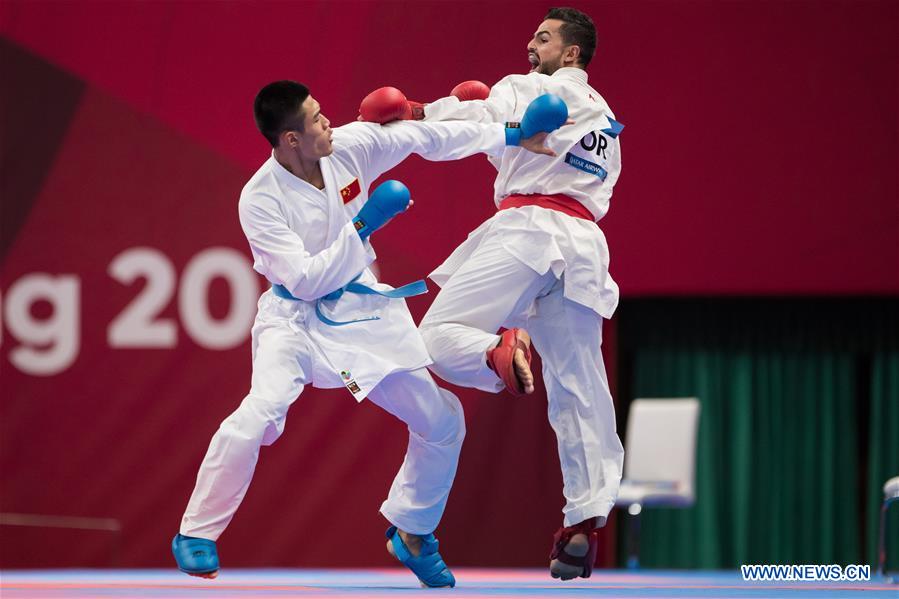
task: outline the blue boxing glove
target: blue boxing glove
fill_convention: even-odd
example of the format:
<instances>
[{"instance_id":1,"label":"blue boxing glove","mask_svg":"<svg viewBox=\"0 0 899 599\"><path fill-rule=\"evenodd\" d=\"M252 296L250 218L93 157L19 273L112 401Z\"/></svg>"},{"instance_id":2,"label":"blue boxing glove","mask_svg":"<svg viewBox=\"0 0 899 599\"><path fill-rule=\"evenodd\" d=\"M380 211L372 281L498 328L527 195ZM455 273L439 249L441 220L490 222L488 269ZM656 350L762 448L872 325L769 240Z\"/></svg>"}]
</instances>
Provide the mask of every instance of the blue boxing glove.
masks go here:
<instances>
[{"instance_id":1,"label":"blue boxing glove","mask_svg":"<svg viewBox=\"0 0 899 599\"><path fill-rule=\"evenodd\" d=\"M544 94L533 100L528 106L520 123L506 123L506 145L519 146L522 139L527 139L540 132L552 133L566 123L568 116L567 104L558 96L553 94Z\"/></svg>"},{"instance_id":2,"label":"blue boxing glove","mask_svg":"<svg viewBox=\"0 0 899 599\"><path fill-rule=\"evenodd\" d=\"M410 201L410 192L404 184L395 180L388 180L377 187L370 196L368 200L353 220L354 225L360 237L364 240L372 233L384 225L387 221L406 209Z\"/></svg>"}]
</instances>

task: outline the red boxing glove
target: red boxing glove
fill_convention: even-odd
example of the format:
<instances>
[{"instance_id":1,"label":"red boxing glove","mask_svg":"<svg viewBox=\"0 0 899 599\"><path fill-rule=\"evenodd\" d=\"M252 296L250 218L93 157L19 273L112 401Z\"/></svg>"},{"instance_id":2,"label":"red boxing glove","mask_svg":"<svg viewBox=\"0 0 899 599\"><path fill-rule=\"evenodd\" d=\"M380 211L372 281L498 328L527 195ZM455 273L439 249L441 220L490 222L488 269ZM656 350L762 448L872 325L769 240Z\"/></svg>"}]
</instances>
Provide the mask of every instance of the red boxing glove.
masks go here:
<instances>
[{"instance_id":1,"label":"red boxing glove","mask_svg":"<svg viewBox=\"0 0 899 599\"><path fill-rule=\"evenodd\" d=\"M481 100L485 100L489 96L490 88L482 82L475 80L469 80L459 84L451 90L451 95L457 97L460 101Z\"/></svg>"},{"instance_id":2,"label":"red boxing glove","mask_svg":"<svg viewBox=\"0 0 899 599\"><path fill-rule=\"evenodd\" d=\"M368 94L361 103L359 109L361 120L383 124L398 120L420 120L424 117L423 108L420 103L408 101L401 91L393 87L382 87Z\"/></svg>"}]
</instances>

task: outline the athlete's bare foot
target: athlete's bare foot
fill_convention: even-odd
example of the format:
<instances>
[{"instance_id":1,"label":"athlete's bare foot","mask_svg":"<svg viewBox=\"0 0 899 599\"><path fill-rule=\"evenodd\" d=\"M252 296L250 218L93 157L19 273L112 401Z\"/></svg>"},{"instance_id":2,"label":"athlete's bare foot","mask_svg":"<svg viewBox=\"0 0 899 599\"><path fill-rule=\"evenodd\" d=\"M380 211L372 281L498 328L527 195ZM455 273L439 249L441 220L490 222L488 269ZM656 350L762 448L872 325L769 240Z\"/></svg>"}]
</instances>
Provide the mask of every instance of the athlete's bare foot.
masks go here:
<instances>
[{"instance_id":1,"label":"athlete's bare foot","mask_svg":"<svg viewBox=\"0 0 899 599\"><path fill-rule=\"evenodd\" d=\"M584 571L584 566L575 566L564 563L557 559L553 559L550 564L550 572L553 578L560 578L563 580L569 580L580 576ZM579 533L572 536L567 545L565 546L564 551L573 557L581 557L586 556L589 550L589 542L586 534Z\"/></svg>"},{"instance_id":2,"label":"athlete's bare foot","mask_svg":"<svg viewBox=\"0 0 899 599\"><path fill-rule=\"evenodd\" d=\"M529 365L524 351L520 349L516 349L513 356L513 363L515 374L526 394L530 394L534 392L534 378ZM528 333L523 329L518 329L516 333L516 339L522 342L528 347L530 346L530 338Z\"/></svg>"}]
</instances>

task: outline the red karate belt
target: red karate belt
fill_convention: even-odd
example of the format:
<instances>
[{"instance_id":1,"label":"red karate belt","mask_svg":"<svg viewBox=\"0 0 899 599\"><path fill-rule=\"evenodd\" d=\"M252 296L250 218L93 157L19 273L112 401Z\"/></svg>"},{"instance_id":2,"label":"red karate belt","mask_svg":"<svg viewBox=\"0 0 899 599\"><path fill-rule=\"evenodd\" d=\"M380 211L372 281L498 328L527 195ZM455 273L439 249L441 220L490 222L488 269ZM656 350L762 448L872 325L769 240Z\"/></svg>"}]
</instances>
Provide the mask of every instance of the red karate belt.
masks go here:
<instances>
[{"instance_id":1,"label":"red karate belt","mask_svg":"<svg viewBox=\"0 0 899 599\"><path fill-rule=\"evenodd\" d=\"M500 204L499 210L529 206L536 206L561 212L570 216L595 222L595 218L587 208L578 201L566 195L562 194L544 195L535 194L531 195L510 195L503 199Z\"/></svg>"}]
</instances>

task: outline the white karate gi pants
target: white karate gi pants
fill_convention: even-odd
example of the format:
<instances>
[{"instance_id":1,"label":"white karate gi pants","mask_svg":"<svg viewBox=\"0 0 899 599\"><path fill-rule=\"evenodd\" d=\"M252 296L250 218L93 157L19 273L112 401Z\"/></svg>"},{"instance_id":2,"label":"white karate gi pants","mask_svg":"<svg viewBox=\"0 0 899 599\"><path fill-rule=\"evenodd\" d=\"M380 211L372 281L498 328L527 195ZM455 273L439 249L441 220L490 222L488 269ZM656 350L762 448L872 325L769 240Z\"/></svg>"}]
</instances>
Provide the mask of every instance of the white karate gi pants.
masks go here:
<instances>
[{"instance_id":1,"label":"white karate gi pants","mask_svg":"<svg viewBox=\"0 0 899 599\"><path fill-rule=\"evenodd\" d=\"M216 541L226 528L244 497L253 475L261 446L274 444L283 431L288 410L310 381L311 363L310 341L304 330L289 326L285 318L274 318L260 309L253 330L253 369L251 389L236 411L223 421L213 438L198 473L196 485L182 520L180 534ZM434 532L443 513L455 474L465 432L463 408L454 394L438 388L427 369L420 369L389 374L367 395L369 400L408 424L409 442L405 458L380 512L395 526L414 535Z\"/></svg>"},{"instance_id":2,"label":"white karate gi pants","mask_svg":"<svg viewBox=\"0 0 899 599\"><path fill-rule=\"evenodd\" d=\"M524 326L543 361L543 375L548 397L548 417L557 437L566 503L563 509L565 526L570 526L596 516L602 526L617 497L623 464L623 448L616 432L615 413L600 350L602 317L594 311L563 297L563 282L550 271L540 274L515 258L503 245L496 234L486 238L444 285L419 327L434 363L430 368L440 377L451 383L497 393L503 386L496 374L486 365L485 352L500 340L495 333L500 327Z\"/></svg>"}]
</instances>

